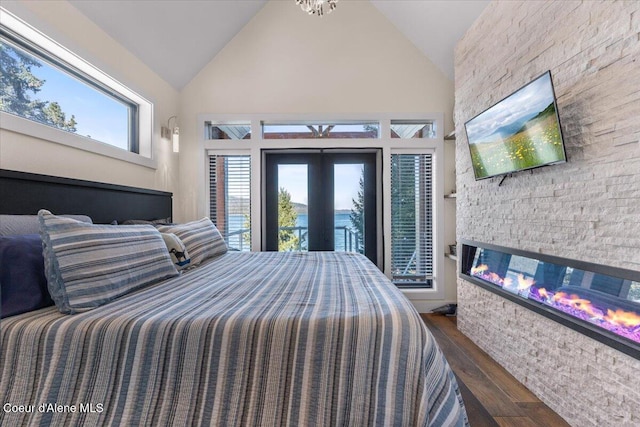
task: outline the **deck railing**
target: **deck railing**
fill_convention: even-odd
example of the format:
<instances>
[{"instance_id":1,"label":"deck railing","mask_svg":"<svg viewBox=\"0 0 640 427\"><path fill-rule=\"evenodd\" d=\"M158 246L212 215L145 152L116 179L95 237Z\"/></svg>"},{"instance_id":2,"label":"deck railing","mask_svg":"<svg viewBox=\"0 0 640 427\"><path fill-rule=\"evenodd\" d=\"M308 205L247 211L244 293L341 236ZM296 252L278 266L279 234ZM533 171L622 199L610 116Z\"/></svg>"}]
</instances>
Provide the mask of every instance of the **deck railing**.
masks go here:
<instances>
[{"instance_id":1,"label":"deck railing","mask_svg":"<svg viewBox=\"0 0 640 427\"><path fill-rule=\"evenodd\" d=\"M352 252L362 252L362 245L361 240L357 231L348 226L337 226L335 229L336 248L341 251ZM245 236L247 236L251 229L245 228L229 232L227 241L230 247L241 251L250 250L250 244ZM297 251L307 251L306 243L308 231L308 227L302 226L296 226L294 227L280 227L279 231L292 231L297 235L298 243ZM343 244L338 246L337 241L340 236Z\"/></svg>"}]
</instances>

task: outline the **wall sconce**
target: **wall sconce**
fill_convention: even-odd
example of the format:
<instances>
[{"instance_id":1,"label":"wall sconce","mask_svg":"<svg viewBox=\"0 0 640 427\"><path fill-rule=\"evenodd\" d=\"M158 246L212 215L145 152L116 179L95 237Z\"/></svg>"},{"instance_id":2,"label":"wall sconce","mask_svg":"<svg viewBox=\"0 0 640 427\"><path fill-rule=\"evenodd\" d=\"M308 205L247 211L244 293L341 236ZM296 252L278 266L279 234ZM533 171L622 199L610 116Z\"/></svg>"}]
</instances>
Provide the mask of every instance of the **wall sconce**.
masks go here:
<instances>
[{"instance_id":1,"label":"wall sconce","mask_svg":"<svg viewBox=\"0 0 640 427\"><path fill-rule=\"evenodd\" d=\"M168 119L166 127L162 126L161 130L161 134L162 138L168 139L172 141L172 149L174 153L179 153L179 128L177 125L177 116L172 116ZM174 119L174 126L173 129L170 125L172 119Z\"/></svg>"}]
</instances>

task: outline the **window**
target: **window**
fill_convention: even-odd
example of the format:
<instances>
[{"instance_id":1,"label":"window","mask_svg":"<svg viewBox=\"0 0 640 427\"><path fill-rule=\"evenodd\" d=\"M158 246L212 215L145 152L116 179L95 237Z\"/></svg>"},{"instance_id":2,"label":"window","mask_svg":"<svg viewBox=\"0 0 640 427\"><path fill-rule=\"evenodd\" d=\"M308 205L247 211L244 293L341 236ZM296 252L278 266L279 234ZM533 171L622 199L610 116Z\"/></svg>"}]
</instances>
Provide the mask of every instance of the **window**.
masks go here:
<instances>
[{"instance_id":1,"label":"window","mask_svg":"<svg viewBox=\"0 0 640 427\"><path fill-rule=\"evenodd\" d=\"M396 139L436 138L436 127L434 121L416 121L396 120L392 120L390 125L391 129L391 137Z\"/></svg>"},{"instance_id":2,"label":"window","mask_svg":"<svg viewBox=\"0 0 640 427\"><path fill-rule=\"evenodd\" d=\"M251 202L250 195L251 159L249 155L209 155L210 217L223 236L229 247L241 251L249 251L251 247Z\"/></svg>"},{"instance_id":3,"label":"window","mask_svg":"<svg viewBox=\"0 0 640 427\"><path fill-rule=\"evenodd\" d=\"M378 138L379 134L379 122L350 123L318 123L282 124L262 123L263 139L299 139L316 138L339 139L366 138Z\"/></svg>"},{"instance_id":4,"label":"window","mask_svg":"<svg viewBox=\"0 0 640 427\"><path fill-rule=\"evenodd\" d=\"M3 128L105 155L153 167L151 143L152 133L152 104L73 53L3 9L0 26L0 107ZM138 154L146 158L140 160Z\"/></svg>"},{"instance_id":5,"label":"window","mask_svg":"<svg viewBox=\"0 0 640 427\"><path fill-rule=\"evenodd\" d=\"M391 165L391 256L392 280L400 287L408 287L431 288L433 275L433 230L432 187L432 154L392 154Z\"/></svg>"},{"instance_id":6,"label":"window","mask_svg":"<svg viewBox=\"0 0 640 427\"><path fill-rule=\"evenodd\" d=\"M2 69L2 84L0 88L0 110L56 128L80 135L130 151L137 152L137 138L134 131L135 127L128 124L134 122L137 115L137 106L130 101L110 95L100 86L47 56L42 52L29 48L25 44L11 42L9 38L0 36L0 65Z\"/></svg>"},{"instance_id":7,"label":"window","mask_svg":"<svg viewBox=\"0 0 640 427\"><path fill-rule=\"evenodd\" d=\"M251 127L249 123L243 124L215 124L211 122L205 122L205 139L212 140L247 140L251 138Z\"/></svg>"},{"instance_id":8,"label":"window","mask_svg":"<svg viewBox=\"0 0 640 427\"><path fill-rule=\"evenodd\" d=\"M223 194L224 185L207 177L207 193L203 192L198 206L204 213L211 209L211 218L218 223L232 247L258 251L297 250L341 250L361 252L371 260L411 299L417 301L444 299L449 265L444 259L445 246L453 241L445 234L443 204L435 202L444 198L443 113L401 114L392 120L387 114L376 114L324 116L265 114L214 115L202 114L198 118L201 127L202 161L198 163L204 170L211 155L223 157L245 156L247 170L250 162L251 186L247 180L245 187L252 197L243 214L227 212ZM235 226L225 231L223 225L231 224L230 215L238 215ZM235 234L244 234L239 241ZM214 212L215 203L221 210Z\"/></svg>"}]
</instances>

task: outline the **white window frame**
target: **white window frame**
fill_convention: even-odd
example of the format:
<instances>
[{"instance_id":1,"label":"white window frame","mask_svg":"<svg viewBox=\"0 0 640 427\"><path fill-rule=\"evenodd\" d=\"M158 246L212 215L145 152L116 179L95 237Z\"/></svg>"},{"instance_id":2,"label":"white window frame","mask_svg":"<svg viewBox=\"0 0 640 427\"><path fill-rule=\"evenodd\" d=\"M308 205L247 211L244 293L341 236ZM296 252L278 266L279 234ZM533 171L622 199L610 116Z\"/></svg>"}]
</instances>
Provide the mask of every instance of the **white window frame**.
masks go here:
<instances>
[{"instance_id":1,"label":"white window frame","mask_svg":"<svg viewBox=\"0 0 640 427\"><path fill-rule=\"evenodd\" d=\"M419 113L415 114L334 114L330 115L316 114L283 115L269 114L240 114L236 115L214 114L199 114L197 121L200 137L200 174L203 184L200 196L204 202L202 216L206 216L209 203L208 154L231 155L251 155L251 219L252 251L261 251L262 238L261 233L265 219L262 215L262 183L264 172L262 168L262 150L312 149L316 148L333 149L380 149L382 154L381 164L382 170L382 197L378 199L382 206L382 232L384 236L391 236L391 154L421 154L428 153L433 155L433 262L433 286L429 289L423 288L417 289L401 288L402 292L411 300L443 300L445 295L444 222L444 119L444 113ZM380 123L380 138L346 139L262 139L261 122L293 123L298 122L333 123L351 121L376 121ZM390 120L430 120L436 122L436 138L391 139ZM251 123L251 138L246 140L205 140L205 126L207 122L215 125ZM390 239L383 239L379 236L385 275L391 279L391 250Z\"/></svg>"},{"instance_id":2,"label":"white window frame","mask_svg":"<svg viewBox=\"0 0 640 427\"><path fill-rule=\"evenodd\" d=\"M137 142L139 153L135 153L124 149L83 136L62 130L8 113L0 112L0 128L86 151L156 169L157 163L153 156L152 138L153 134L153 104L115 79L100 70L35 28L31 26L5 9L0 7L0 26L22 38L68 66L73 68L130 101L138 107Z\"/></svg>"}]
</instances>

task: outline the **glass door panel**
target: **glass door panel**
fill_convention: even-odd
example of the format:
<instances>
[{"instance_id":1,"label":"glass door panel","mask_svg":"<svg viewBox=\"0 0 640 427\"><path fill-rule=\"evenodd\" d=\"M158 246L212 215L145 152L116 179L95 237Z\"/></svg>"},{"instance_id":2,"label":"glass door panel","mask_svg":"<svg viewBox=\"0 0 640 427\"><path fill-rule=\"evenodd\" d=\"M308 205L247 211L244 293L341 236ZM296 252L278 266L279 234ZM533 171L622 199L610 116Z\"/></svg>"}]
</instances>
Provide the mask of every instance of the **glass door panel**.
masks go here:
<instances>
[{"instance_id":1,"label":"glass door panel","mask_svg":"<svg viewBox=\"0 0 640 427\"><path fill-rule=\"evenodd\" d=\"M334 250L350 252L364 253L364 223L365 219L364 202L364 163L356 164L334 164L334 189L333 193L334 201Z\"/></svg>"},{"instance_id":2,"label":"glass door panel","mask_svg":"<svg viewBox=\"0 0 640 427\"><path fill-rule=\"evenodd\" d=\"M362 253L374 262L378 262L377 235L379 227L376 210L377 185L376 166L377 153L330 153L310 150L293 153L265 153L265 221L262 235L264 236L263 248L268 251L346 251Z\"/></svg>"},{"instance_id":3,"label":"glass door panel","mask_svg":"<svg viewBox=\"0 0 640 427\"><path fill-rule=\"evenodd\" d=\"M278 251L308 251L308 164L278 164L278 174L277 178L278 186Z\"/></svg>"}]
</instances>

